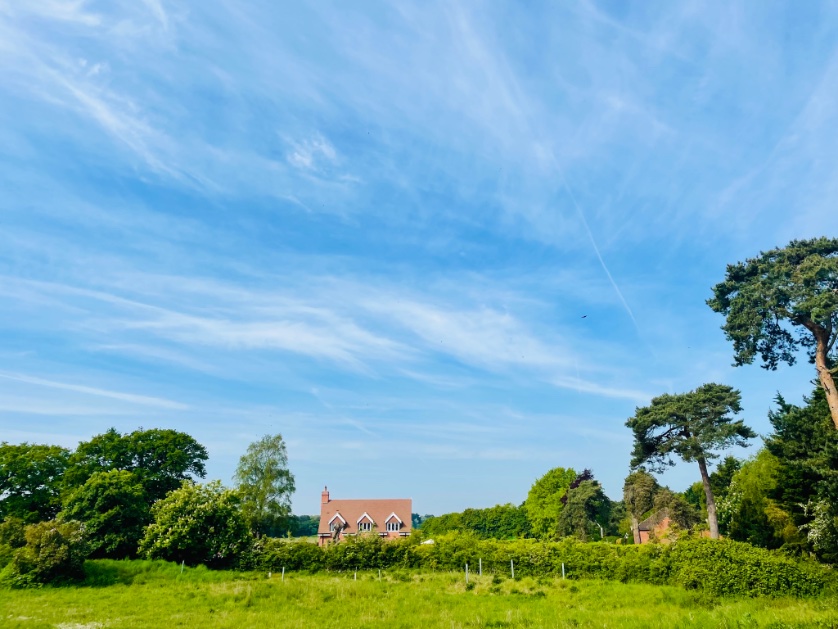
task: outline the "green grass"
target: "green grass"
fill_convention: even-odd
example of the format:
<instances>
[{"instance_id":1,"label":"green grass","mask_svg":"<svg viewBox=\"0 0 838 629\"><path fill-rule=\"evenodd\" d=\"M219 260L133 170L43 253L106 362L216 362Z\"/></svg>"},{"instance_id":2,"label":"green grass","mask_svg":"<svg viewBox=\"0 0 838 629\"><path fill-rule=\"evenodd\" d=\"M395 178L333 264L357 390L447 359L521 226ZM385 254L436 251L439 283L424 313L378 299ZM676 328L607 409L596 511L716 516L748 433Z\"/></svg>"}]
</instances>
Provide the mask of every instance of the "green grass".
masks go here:
<instances>
[{"instance_id":1,"label":"green grass","mask_svg":"<svg viewBox=\"0 0 838 629\"><path fill-rule=\"evenodd\" d=\"M593 581L564 581L552 578L510 580L486 575L472 578L468 588L462 574L384 571L380 582L377 572L353 574L286 574L284 582L277 573L268 579L266 574L214 572L201 568L183 570L176 564L145 561L89 561L87 585L79 587L45 588L37 590L0 590L0 626L12 628L58 627L64 629L171 627L264 627L301 628L338 626L344 629L367 627L439 627L452 628L597 627L838 627L838 601L834 598L806 599L720 599L681 588Z\"/></svg>"}]
</instances>

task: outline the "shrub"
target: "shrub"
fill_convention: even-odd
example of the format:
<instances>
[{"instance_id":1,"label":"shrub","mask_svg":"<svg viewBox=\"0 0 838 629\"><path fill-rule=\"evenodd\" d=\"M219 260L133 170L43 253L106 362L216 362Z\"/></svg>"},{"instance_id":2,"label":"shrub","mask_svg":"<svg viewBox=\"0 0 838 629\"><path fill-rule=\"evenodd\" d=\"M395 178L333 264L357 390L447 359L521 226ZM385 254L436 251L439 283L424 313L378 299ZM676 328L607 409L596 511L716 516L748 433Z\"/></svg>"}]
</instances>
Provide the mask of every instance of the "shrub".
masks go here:
<instances>
[{"instance_id":1,"label":"shrub","mask_svg":"<svg viewBox=\"0 0 838 629\"><path fill-rule=\"evenodd\" d=\"M744 543L727 540L712 542L708 540L690 540L674 544L670 552L671 570L670 582L689 588L701 589L719 595L774 596L778 595L811 596L821 592L830 576L825 568L813 563L798 561L782 555Z\"/></svg>"},{"instance_id":2,"label":"shrub","mask_svg":"<svg viewBox=\"0 0 838 629\"><path fill-rule=\"evenodd\" d=\"M150 559L162 559L194 565L204 564L210 567L226 567L238 562L251 544L250 532L241 512L237 492L223 488L219 482L197 485L185 480L180 489L171 492L152 507L153 523L148 526L139 549L140 554Z\"/></svg>"},{"instance_id":3,"label":"shrub","mask_svg":"<svg viewBox=\"0 0 838 629\"><path fill-rule=\"evenodd\" d=\"M26 542L25 537L25 524L22 519L15 517L10 517L0 523L0 570L12 561L15 550L24 546Z\"/></svg>"},{"instance_id":4,"label":"shrub","mask_svg":"<svg viewBox=\"0 0 838 629\"><path fill-rule=\"evenodd\" d=\"M317 571L323 569L325 565L325 558L323 550L318 545L305 541L289 541L273 538L263 538L254 543L253 562L253 568L277 572L284 568L288 570L298 570Z\"/></svg>"},{"instance_id":5,"label":"shrub","mask_svg":"<svg viewBox=\"0 0 838 629\"><path fill-rule=\"evenodd\" d=\"M81 525L76 522L63 522L49 521L27 526L24 532L26 544L15 550L11 561L2 572L2 581L14 587L36 586L42 584L53 584L83 578L84 574L83 567L87 551L83 538Z\"/></svg>"},{"instance_id":6,"label":"shrub","mask_svg":"<svg viewBox=\"0 0 838 629\"><path fill-rule=\"evenodd\" d=\"M385 542L374 536L361 536L322 548L307 542L266 540L256 554L258 568L277 571L284 567L288 570L367 570L379 568L416 568L463 571L467 562L474 573L481 560L484 573L494 573L493 583L497 585L503 577L511 576L510 562L514 562L516 578L561 576L563 563L567 579L587 578L679 586L698 590L709 596L737 595L754 596L809 596L818 594L831 585L838 588L838 580L832 570L813 562L793 559L779 553L728 540L687 539L668 545L622 545L603 543L584 543L570 538L557 542L541 542L530 539L505 541L479 538L470 534L450 534L436 537L433 545L423 545L412 539Z\"/></svg>"}]
</instances>

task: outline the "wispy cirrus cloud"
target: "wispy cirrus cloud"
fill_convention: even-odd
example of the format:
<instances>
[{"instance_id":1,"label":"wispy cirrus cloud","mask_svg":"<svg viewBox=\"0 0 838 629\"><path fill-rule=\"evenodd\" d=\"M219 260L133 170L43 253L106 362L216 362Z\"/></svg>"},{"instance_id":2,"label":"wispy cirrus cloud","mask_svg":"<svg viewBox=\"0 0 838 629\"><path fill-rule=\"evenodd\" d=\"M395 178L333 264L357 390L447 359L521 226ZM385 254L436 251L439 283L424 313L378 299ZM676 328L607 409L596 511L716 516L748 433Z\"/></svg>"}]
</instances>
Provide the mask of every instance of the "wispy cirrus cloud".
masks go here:
<instances>
[{"instance_id":1,"label":"wispy cirrus cloud","mask_svg":"<svg viewBox=\"0 0 838 629\"><path fill-rule=\"evenodd\" d=\"M16 373L0 372L0 379L55 389L65 390L92 396L101 397L122 401L135 405L148 406L177 410L182 410L189 407L185 404L167 399L118 391L104 389L97 387L88 386L46 379L25 374Z\"/></svg>"},{"instance_id":2,"label":"wispy cirrus cloud","mask_svg":"<svg viewBox=\"0 0 838 629\"><path fill-rule=\"evenodd\" d=\"M629 457L624 419L658 392L688 390L710 378L739 385L757 430L775 389L793 397L806 391L808 375L799 379L730 368L729 348L703 300L728 263L796 237L819 235L834 222L835 167L837 19L834 6L825 3L723 4L536 3L530 7L433 2L374 7L340 4L204 3L153 0L0 2L0 335L7 372L71 388L0 378L0 433L15 429L29 409L46 435L81 438L112 425L124 431L151 421L192 431L209 445L225 479L248 440L274 430L287 436L301 490L315 508L321 485L335 478L438 505L462 509L464 496L448 479L484 489L480 499L519 502L528 484L554 464L592 467L616 495ZM414 480L379 473L408 462L428 471ZM105 396L96 391L159 400L163 405Z\"/></svg>"}]
</instances>

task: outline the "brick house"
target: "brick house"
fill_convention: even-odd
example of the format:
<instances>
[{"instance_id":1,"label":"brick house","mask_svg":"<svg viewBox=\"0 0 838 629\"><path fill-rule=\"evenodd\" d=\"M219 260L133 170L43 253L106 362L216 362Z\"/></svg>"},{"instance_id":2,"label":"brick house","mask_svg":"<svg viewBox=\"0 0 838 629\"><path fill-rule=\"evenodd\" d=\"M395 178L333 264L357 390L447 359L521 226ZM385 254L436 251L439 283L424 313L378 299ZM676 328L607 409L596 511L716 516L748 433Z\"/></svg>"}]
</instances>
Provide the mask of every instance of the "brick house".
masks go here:
<instances>
[{"instance_id":1,"label":"brick house","mask_svg":"<svg viewBox=\"0 0 838 629\"><path fill-rule=\"evenodd\" d=\"M670 527L672 523L667 509L663 510L655 513L638 524L639 535L641 544L649 543L652 539L666 543L670 541L668 536Z\"/></svg>"},{"instance_id":2,"label":"brick house","mask_svg":"<svg viewBox=\"0 0 838 629\"><path fill-rule=\"evenodd\" d=\"M410 536L412 528L412 499L348 499L332 500L326 487L321 495L321 511L318 532L318 545L322 546L331 542L359 534L376 534L385 539L394 539Z\"/></svg>"}]
</instances>

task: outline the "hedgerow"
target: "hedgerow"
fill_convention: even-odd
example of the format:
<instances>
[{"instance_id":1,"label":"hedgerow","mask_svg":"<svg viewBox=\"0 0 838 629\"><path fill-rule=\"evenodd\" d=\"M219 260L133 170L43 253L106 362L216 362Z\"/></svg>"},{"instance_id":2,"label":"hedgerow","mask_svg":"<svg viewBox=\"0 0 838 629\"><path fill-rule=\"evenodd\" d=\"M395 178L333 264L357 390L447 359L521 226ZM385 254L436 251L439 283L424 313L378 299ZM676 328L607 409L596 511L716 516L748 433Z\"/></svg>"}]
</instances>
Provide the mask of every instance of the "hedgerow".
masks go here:
<instances>
[{"instance_id":1,"label":"hedgerow","mask_svg":"<svg viewBox=\"0 0 838 629\"><path fill-rule=\"evenodd\" d=\"M602 543L584 543L571 539L554 542L542 542L530 539L510 540L479 539L466 533L434 537L434 544L421 544L418 538L386 542L375 536L350 538L340 543L321 547L308 542L271 539L260 541L249 560L249 568L267 570L337 571L406 568L452 571L464 570L466 563L474 573L481 565L483 572L510 576L513 563L516 577L561 576L563 566L568 579L600 579L679 586L705 591L713 595L762 596L813 596L836 586L836 575L831 569L809 561L793 559L779 553L728 540L685 539L669 545L621 545Z\"/></svg>"}]
</instances>

